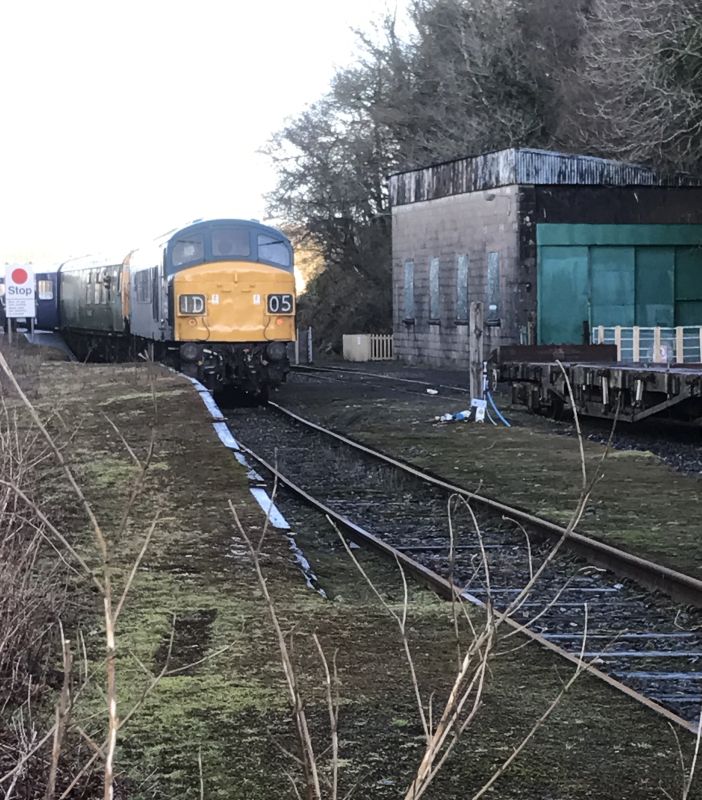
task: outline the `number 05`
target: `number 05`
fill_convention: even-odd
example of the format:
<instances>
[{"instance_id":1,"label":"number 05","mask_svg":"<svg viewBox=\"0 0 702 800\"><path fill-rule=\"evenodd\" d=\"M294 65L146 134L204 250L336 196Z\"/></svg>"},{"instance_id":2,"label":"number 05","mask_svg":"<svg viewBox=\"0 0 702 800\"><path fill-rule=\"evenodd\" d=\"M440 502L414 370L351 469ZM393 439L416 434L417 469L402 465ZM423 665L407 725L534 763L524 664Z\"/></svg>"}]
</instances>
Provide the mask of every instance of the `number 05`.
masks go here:
<instances>
[{"instance_id":1,"label":"number 05","mask_svg":"<svg viewBox=\"0 0 702 800\"><path fill-rule=\"evenodd\" d=\"M273 314L282 313L291 313L293 309L293 302L292 295L288 294L283 294L279 295L268 295L268 311Z\"/></svg>"}]
</instances>

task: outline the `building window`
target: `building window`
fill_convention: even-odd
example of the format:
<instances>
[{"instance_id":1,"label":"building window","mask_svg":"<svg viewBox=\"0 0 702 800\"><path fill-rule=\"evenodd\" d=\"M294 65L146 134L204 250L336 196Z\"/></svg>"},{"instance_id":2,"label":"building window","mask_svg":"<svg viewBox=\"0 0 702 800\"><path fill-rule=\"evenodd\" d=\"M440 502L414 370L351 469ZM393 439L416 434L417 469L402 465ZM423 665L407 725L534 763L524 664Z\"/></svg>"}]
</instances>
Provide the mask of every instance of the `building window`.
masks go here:
<instances>
[{"instance_id":1,"label":"building window","mask_svg":"<svg viewBox=\"0 0 702 800\"><path fill-rule=\"evenodd\" d=\"M456 306L456 319L462 321L467 321L469 317L468 284L468 276L469 260L466 254L457 255L457 283Z\"/></svg>"},{"instance_id":2,"label":"building window","mask_svg":"<svg viewBox=\"0 0 702 800\"><path fill-rule=\"evenodd\" d=\"M414 319L415 315L414 284L414 262L409 260L404 263L404 318L409 320Z\"/></svg>"},{"instance_id":3,"label":"building window","mask_svg":"<svg viewBox=\"0 0 702 800\"><path fill-rule=\"evenodd\" d=\"M488 323L499 324L500 313L499 270L499 252L488 252L487 277L487 311L485 321Z\"/></svg>"},{"instance_id":4,"label":"building window","mask_svg":"<svg viewBox=\"0 0 702 800\"><path fill-rule=\"evenodd\" d=\"M430 321L439 321L440 317L440 300L439 277L439 258L433 258L430 263Z\"/></svg>"}]
</instances>

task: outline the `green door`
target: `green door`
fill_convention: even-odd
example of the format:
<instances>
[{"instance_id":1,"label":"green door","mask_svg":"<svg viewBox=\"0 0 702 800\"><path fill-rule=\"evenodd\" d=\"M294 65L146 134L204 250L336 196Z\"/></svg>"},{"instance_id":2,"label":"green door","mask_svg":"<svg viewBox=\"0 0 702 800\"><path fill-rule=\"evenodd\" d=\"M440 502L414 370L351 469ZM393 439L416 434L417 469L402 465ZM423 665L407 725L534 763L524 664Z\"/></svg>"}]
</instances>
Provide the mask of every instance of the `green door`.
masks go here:
<instances>
[{"instance_id":1,"label":"green door","mask_svg":"<svg viewBox=\"0 0 702 800\"><path fill-rule=\"evenodd\" d=\"M591 308L590 322L592 326L633 326L635 322L634 294L635 290L635 251L633 247L611 246L595 246L590 248Z\"/></svg>"},{"instance_id":2,"label":"green door","mask_svg":"<svg viewBox=\"0 0 702 800\"><path fill-rule=\"evenodd\" d=\"M670 327L674 325L673 311L674 297L675 251L674 247L636 247L636 325L644 327Z\"/></svg>"},{"instance_id":3,"label":"green door","mask_svg":"<svg viewBox=\"0 0 702 800\"><path fill-rule=\"evenodd\" d=\"M702 325L702 247L678 247L676 253L675 276L675 325L682 326L690 325L694 326Z\"/></svg>"},{"instance_id":4,"label":"green door","mask_svg":"<svg viewBox=\"0 0 702 800\"><path fill-rule=\"evenodd\" d=\"M538 342L544 344L578 343L583 341L583 323L588 320L588 248L577 246L564 247L554 246L544 246L539 248L539 258L537 282L538 302Z\"/></svg>"}]
</instances>

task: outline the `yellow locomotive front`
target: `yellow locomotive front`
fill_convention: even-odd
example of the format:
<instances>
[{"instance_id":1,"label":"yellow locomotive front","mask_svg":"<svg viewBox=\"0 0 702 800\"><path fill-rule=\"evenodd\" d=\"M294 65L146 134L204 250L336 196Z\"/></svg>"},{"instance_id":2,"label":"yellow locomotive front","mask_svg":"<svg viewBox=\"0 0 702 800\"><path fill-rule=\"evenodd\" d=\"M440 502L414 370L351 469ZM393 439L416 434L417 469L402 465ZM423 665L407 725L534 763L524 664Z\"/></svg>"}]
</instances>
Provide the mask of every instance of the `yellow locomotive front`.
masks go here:
<instances>
[{"instance_id":1,"label":"yellow locomotive front","mask_svg":"<svg viewBox=\"0 0 702 800\"><path fill-rule=\"evenodd\" d=\"M253 221L235 220L215 220L196 223L172 235L167 242L164 253L164 270L168 294L171 352L177 351L179 366L185 373L198 378L213 390L234 387L265 398L269 390L283 381L289 369L287 343L295 340L295 292L292 248L288 239L279 231Z\"/></svg>"}]
</instances>

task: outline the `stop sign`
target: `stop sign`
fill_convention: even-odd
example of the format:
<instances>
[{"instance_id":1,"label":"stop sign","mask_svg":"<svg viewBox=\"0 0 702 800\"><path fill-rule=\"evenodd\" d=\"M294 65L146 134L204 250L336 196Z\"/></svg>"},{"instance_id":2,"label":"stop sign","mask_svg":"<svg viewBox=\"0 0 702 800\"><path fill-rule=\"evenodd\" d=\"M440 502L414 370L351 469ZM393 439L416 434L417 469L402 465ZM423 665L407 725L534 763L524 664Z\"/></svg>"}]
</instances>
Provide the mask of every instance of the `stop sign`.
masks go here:
<instances>
[{"instance_id":1,"label":"stop sign","mask_svg":"<svg viewBox=\"0 0 702 800\"><path fill-rule=\"evenodd\" d=\"M22 317L31 319L36 316L35 303L35 283L33 269L29 266L11 266L6 269L5 280L5 311L8 318Z\"/></svg>"}]
</instances>

